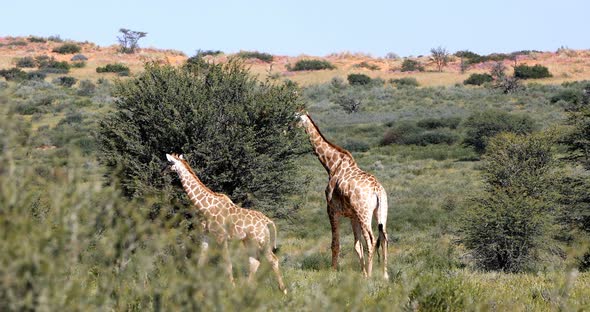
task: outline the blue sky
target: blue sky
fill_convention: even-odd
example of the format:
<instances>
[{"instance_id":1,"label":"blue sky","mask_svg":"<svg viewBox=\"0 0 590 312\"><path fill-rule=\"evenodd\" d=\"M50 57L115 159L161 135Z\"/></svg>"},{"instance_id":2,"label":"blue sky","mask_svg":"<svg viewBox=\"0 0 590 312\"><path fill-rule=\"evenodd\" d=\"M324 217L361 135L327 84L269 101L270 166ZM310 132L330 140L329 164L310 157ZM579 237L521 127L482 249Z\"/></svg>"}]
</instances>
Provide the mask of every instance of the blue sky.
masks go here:
<instances>
[{"instance_id":1,"label":"blue sky","mask_svg":"<svg viewBox=\"0 0 590 312\"><path fill-rule=\"evenodd\" d=\"M11 0L1 5L0 36L59 35L63 38L81 41L87 40L103 46L117 43L118 29L123 28L148 32L147 36L139 41L140 46L181 50L191 56L198 49L210 49L234 52L241 50L255 50L282 55L295 55L304 54L321 56L344 51L369 53L381 57L390 51L402 56L428 54L431 48L441 46L452 52L466 49L482 54L528 50L554 51L561 46L577 49L590 49L589 23L590 0L535 1L529 0L472 1L456 0L372 1L323 1L319 0L279 1L241 1L117 0L77 1L55 0L19 1Z\"/></svg>"}]
</instances>

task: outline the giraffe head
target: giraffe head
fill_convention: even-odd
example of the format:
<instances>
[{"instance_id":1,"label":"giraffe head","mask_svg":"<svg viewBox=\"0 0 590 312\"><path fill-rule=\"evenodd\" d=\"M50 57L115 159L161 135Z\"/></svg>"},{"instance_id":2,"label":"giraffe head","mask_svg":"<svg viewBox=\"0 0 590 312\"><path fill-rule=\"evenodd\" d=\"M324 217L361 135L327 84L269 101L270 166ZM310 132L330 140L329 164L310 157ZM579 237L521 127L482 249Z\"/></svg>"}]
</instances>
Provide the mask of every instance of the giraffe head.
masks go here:
<instances>
[{"instance_id":1,"label":"giraffe head","mask_svg":"<svg viewBox=\"0 0 590 312\"><path fill-rule=\"evenodd\" d=\"M171 169L179 174L179 170L185 166L186 162L186 161L183 156L184 155L170 154L166 154L167 161L168 160L171 164L170 169Z\"/></svg>"},{"instance_id":2,"label":"giraffe head","mask_svg":"<svg viewBox=\"0 0 590 312\"><path fill-rule=\"evenodd\" d=\"M303 127L305 127L311 122L308 114L307 111L303 110L301 110L297 112L296 111L295 116L297 121L296 126L300 128Z\"/></svg>"}]
</instances>

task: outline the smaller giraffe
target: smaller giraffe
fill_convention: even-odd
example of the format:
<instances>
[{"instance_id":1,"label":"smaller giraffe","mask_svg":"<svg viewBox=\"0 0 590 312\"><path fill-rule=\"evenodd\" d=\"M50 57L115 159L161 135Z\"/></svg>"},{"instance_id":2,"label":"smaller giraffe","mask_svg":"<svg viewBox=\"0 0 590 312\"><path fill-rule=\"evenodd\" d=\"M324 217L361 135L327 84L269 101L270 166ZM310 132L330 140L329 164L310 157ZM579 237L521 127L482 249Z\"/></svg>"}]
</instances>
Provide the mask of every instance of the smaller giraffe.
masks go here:
<instances>
[{"instance_id":1,"label":"smaller giraffe","mask_svg":"<svg viewBox=\"0 0 590 312\"><path fill-rule=\"evenodd\" d=\"M251 283L260 264L259 259L262 253L270 263L277 278L280 291L286 294L287 290L283 282L279 268L279 260L273 252L276 247L277 230L274 222L260 212L242 208L234 204L228 196L211 191L202 183L182 155L166 154L167 160L172 163L171 169L177 172L185 191L197 209L202 212L206 220L204 224L205 232L212 236L223 248L223 256L227 263L227 272L233 285L232 265L229 255L228 240L240 240L251 250L255 251L249 258L250 270L249 279ZM208 244L204 242L202 252L206 252ZM269 226L273 227L273 232L270 231Z\"/></svg>"}]
</instances>

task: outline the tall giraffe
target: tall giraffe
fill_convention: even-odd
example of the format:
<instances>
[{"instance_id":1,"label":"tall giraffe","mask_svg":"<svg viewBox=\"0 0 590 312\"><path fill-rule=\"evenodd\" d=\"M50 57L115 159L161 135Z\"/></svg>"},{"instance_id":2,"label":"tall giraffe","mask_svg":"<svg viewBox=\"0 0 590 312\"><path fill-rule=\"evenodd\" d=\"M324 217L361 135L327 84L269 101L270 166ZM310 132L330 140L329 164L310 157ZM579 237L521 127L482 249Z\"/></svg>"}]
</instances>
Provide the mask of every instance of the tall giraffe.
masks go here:
<instances>
[{"instance_id":1,"label":"tall giraffe","mask_svg":"<svg viewBox=\"0 0 590 312\"><path fill-rule=\"evenodd\" d=\"M314 152L330 177L325 192L327 203L327 209L332 231L332 268L337 269L340 249L339 234L339 216L350 218L354 236L354 248L358 256L364 275L371 276L374 251L382 247L383 277L388 280L387 263L387 254L388 242L386 230L386 225L388 208L386 192L375 177L359 168L350 152L326 140L308 113L298 113L299 125L304 127L310 139ZM371 228L372 216L376 219L378 226L378 237L376 241ZM367 258L365 259L363 244L361 238L365 241L367 252Z\"/></svg>"},{"instance_id":2,"label":"tall giraffe","mask_svg":"<svg viewBox=\"0 0 590 312\"><path fill-rule=\"evenodd\" d=\"M182 155L166 154L167 160L172 163L171 169L177 172L185 191L197 209L202 212L205 218L205 232L212 236L223 248L223 256L227 263L227 272L233 285L232 264L229 255L228 240L241 240L251 250L257 251L249 256L249 281L253 281L254 276L260 264L259 257L262 252L270 263L278 281L279 289L286 294L287 290L283 282L279 268L279 261L273 251L276 247L277 230L274 222L260 212L239 207L232 202L230 198L223 194L216 193L207 188L199 179ZM269 226L273 227L273 232L270 231ZM205 252L208 246L204 243Z\"/></svg>"}]
</instances>

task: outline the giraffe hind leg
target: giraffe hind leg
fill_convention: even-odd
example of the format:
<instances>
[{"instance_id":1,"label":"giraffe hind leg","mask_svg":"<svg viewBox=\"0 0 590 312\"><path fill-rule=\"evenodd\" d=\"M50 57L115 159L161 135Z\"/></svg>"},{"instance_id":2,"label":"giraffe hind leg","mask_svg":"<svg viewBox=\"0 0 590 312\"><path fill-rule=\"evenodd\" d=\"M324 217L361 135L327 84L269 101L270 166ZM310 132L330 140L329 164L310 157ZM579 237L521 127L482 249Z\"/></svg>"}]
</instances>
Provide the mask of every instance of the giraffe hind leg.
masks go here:
<instances>
[{"instance_id":1,"label":"giraffe hind leg","mask_svg":"<svg viewBox=\"0 0 590 312\"><path fill-rule=\"evenodd\" d=\"M362 226L362 230L363 236L365 240L367 248L367 252L366 267L367 275L369 278L372 274L372 263L374 251L375 241L373 234L371 231L370 227L360 225Z\"/></svg>"},{"instance_id":2,"label":"giraffe hind leg","mask_svg":"<svg viewBox=\"0 0 590 312\"><path fill-rule=\"evenodd\" d=\"M270 263L275 274L278 282L279 288L284 294L287 294L287 290L285 286L280 272L279 265L279 260L277 256L272 252L271 248L267 248L265 255L267 259Z\"/></svg>"},{"instance_id":3,"label":"giraffe hind leg","mask_svg":"<svg viewBox=\"0 0 590 312\"><path fill-rule=\"evenodd\" d=\"M362 235L362 231L358 220L356 220L352 219L351 221L353 230L354 238L354 248L359 258L361 268L363 272L363 275L366 276L367 275L366 268L362 239L363 239Z\"/></svg>"},{"instance_id":4,"label":"giraffe hind leg","mask_svg":"<svg viewBox=\"0 0 590 312\"><path fill-rule=\"evenodd\" d=\"M383 224L379 224L378 226L379 232L378 240L377 241L377 245L381 244L380 245L383 253L383 261L382 265L383 271L383 275L385 280L389 280L389 276L387 270L387 262L388 244L388 240L386 231Z\"/></svg>"}]
</instances>

